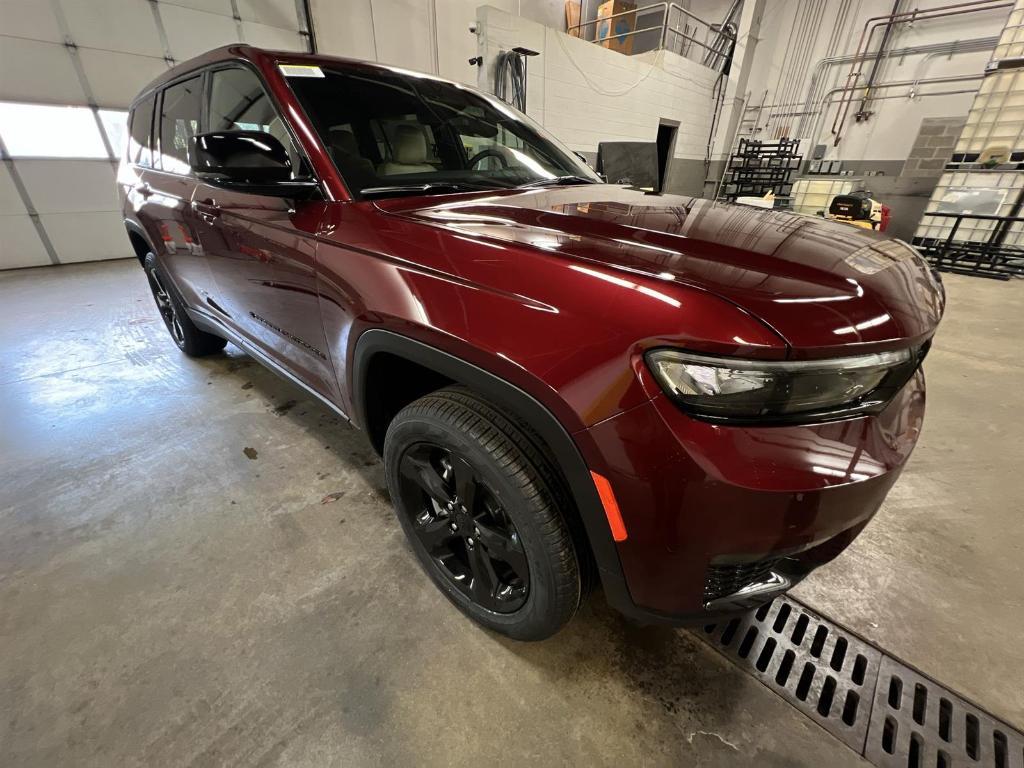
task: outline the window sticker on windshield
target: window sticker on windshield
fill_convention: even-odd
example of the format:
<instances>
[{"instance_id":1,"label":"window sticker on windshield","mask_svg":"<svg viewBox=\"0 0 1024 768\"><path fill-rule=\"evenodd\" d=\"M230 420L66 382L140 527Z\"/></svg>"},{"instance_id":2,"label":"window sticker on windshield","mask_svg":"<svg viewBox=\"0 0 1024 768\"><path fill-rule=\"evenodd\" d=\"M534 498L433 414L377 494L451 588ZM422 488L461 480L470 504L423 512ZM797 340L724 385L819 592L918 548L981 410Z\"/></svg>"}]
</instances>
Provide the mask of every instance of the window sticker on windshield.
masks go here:
<instances>
[{"instance_id":1,"label":"window sticker on windshield","mask_svg":"<svg viewBox=\"0 0 1024 768\"><path fill-rule=\"evenodd\" d=\"M283 64L279 64L279 68L283 75L287 77L301 77L324 78L325 76L323 72L319 66L313 65Z\"/></svg>"}]
</instances>

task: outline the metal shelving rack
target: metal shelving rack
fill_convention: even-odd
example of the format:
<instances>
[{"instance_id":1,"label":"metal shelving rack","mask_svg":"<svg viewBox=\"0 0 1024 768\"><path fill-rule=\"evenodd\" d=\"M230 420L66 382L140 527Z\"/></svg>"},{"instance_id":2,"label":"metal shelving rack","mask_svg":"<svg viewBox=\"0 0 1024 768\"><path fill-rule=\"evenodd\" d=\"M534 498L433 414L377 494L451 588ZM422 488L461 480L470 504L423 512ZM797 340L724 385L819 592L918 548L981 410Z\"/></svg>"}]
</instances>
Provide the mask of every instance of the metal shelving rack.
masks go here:
<instances>
[{"instance_id":1,"label":"metal shelving rack","mask_svg":"<svg viewBox=\"0 0 1024 768\"><path fill-rule=\"evenodd\" d=\"M1007 280L1013 277L1024 277L1024 241L1021 237L1021 228L1024 223L1024 217L1013 215L1004 216L958 212L926 212L924 216L948 220L952 223L944 239L933 237L914 237L913 244L919 248L923 256L940 271Z\"/></svg>"},{"instance_id":2,"label":"metal shelving rack","mask_svg":"<svg viewBox=\"0 0 1024 768\"><path fill-rule=\"evenodd\" d=\"M803 158L798 154L799 140L782 139L772 142L764 142L745 138L740 140L736 152L730 156L721 196L732 203L740 196L762 196L772 191L777 197L788 198L792 190L792 176L799 168Z\"/></svg>"}]
</instances>

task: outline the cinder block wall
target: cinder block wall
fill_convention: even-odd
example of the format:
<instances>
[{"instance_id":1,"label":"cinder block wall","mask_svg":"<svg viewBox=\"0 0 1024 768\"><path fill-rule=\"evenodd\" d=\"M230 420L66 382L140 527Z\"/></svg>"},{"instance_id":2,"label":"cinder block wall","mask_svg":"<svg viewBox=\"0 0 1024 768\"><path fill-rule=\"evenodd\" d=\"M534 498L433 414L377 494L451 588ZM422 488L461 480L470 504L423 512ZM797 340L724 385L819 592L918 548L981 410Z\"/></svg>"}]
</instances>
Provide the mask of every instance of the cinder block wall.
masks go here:
<instances>
[{"instance_id":1,"label":"cinder block wall","mask_svg":"<svg viewBox=\"0 0 1024 768\"><path fill-rule=\"evenodd\" d=\"M934 118L923 118L919 132L904 165L903 175L911 177L927 177L938 178L952 155L958 139L968 119L964 117Z\"/></svg>"}]
</instances>

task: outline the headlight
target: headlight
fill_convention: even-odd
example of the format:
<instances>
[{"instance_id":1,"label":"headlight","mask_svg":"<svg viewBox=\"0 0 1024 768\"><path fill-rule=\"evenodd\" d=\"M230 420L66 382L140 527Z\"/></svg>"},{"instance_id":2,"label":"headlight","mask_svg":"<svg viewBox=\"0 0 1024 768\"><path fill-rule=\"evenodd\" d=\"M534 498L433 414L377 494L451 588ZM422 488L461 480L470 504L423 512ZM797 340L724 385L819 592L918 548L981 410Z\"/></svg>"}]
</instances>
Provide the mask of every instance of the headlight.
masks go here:
<instances>
[{"instance_id":1,"label":"headlight","mask_svg":"<svg viewBox=\"0 0 1024 768\"><path fill-rule=\"evenodd\" d=\"M765 422L810 421L848 416L880 408L910 379L923 355L907 349L860 356L808 361L756 361L704 356L673 349L657 349L647 353L646 358L649 367L666 393L693 415L714 420Z\"/></svg>"}]
</instances>

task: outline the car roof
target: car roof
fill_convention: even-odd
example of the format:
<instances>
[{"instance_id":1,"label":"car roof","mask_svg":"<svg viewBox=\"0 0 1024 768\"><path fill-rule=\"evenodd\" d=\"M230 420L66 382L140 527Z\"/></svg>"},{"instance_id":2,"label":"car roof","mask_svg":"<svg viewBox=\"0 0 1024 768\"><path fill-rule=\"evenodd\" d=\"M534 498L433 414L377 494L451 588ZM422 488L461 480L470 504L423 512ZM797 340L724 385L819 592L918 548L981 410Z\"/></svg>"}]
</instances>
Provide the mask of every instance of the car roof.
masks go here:
<instances>
[{"instance_id":1,"label":"car roof","mask_svg":"<svg viewBox=\"0 0 1024 768\"><path fill-rule=\"evenodd\" d=\"M365 60L292 51L266 49L240 43L235 43L216 48L180 63L160 75L152 81L133 99L132 106L152 92L195 70L223 62L241 61L253 64L259 69L281 63L289 63L330 66L404 74L421 78L426 78L464 88L468 86L435 75Z\"/></svg>"}]
</instances>

